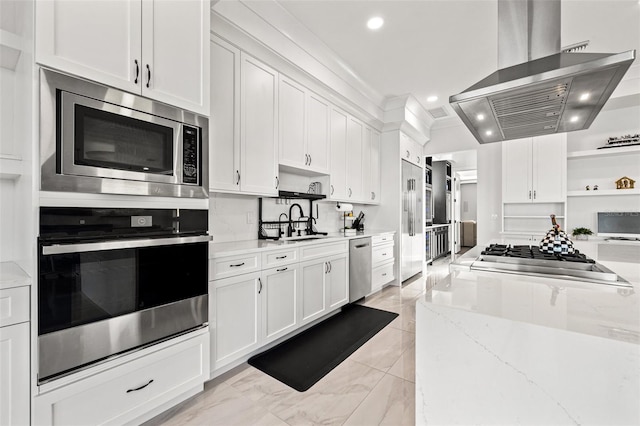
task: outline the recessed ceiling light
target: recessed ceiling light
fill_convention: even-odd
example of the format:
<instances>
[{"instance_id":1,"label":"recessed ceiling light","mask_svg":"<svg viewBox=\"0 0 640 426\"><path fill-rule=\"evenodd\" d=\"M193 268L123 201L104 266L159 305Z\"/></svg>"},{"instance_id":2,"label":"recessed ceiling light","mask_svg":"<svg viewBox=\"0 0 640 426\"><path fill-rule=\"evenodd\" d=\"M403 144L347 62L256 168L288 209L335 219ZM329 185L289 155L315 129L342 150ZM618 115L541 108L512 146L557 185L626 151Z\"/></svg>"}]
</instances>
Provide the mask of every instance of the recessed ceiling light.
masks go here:
<instances>
[{"instance_id":1,"label":"recessed ceiling light","mask_svg":"<svg viewBox=\"0 0 640 426\"><path fill-rule=\"evenodd\" d=\"M484 133L488 136L490 136L494 133L490 130L488 130Z\"/></svg>"},{"instance_id":2,"label":"recessed ceiling light","mask_svg":"<svg viewBox=\"0 0 640 426\"><path fill-rule=\"evenodd\" d=\"M570 122L577 122L579 120L579 116L575 115L576 116L572 116L570 119Z\"/></svg>"},{"instance_id":3,"label":"recessed ceiling light","mask_svg":"<svg viewBox=\"0 0 640 426\"><path fill-rule=\"evenodd\" d=\"M484 114L479 114L476 116L477 120L481 121L484 120L485 116L484 118Z\"/></svg>"},{"instance_id":4,"label":"recessed ceiling light","mask_svg":"<svg viewBox=\"0 0 640 426\"><path fill-rule=\"evenodd\" d=\"M379 17L373 17L369 19L367 23L367 27L372 30L376 30L382 27L384 23L384 22L383 18Z\"/></svg>"},{"instance_id":5,"label":"recessed ceiling light","mask_svg":"<svg viewBox=\"0 0 640 426\"><path fill-rule=\"evenodd\" d=\"M427 101L430 102L434 102L438 100L438 96L434 95L427 97Z\"/></svg>"},{"instance_id":6,"label":"recessed ceiling light","mask_svg":"<svg viewBox=\"0 0 640 426\"><path fill-rule=\"evenodd\" d=\"M588 92L584 92L586 93L581 94L580 99L579 97L580 101L585 101L589 98L590 94Z\"/></svg>"}]
</instances>

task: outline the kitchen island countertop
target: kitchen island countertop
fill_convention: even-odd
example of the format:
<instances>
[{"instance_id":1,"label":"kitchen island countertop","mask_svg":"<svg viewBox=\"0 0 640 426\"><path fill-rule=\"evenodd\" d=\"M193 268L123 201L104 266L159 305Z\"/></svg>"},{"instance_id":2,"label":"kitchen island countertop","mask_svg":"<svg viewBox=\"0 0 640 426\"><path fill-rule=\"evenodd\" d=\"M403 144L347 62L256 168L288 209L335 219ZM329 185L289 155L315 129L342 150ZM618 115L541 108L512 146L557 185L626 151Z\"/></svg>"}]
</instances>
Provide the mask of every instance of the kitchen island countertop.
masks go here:
<instances>
[{"instance_id":1,"label":"kitchen island countertop","mask_svg":"<svg viewBox=\"0 0 640 426\"><path fill-rule=\"evenodd\" d=\"M475 248L454 262L449 276L436 284L431 291L416 302L416 424L496 424L584 424L640 424L640 299L639 295L640 271L637 255L640 246L601 241L577 242L577 248L631 282L631 288L532 276L470 270L469 266L482 248Z\"/></svg>"}]
</instances>

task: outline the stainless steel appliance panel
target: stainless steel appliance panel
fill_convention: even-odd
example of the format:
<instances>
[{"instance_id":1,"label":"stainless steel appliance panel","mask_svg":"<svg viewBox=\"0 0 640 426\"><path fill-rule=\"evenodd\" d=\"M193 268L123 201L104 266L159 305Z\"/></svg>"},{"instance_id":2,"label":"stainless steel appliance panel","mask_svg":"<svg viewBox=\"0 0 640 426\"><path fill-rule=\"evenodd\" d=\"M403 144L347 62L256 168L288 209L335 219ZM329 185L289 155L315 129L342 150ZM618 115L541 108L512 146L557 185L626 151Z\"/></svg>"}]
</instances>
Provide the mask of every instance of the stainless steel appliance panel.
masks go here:
<instances>
[{"instance_id":1,"label":"stainless steel appliance panel","mask_svg":"<svg viewBox=\"0 0 640 426\"><path fill-rule=\"evenodd\" d=\"M403 193L401 247L401 280L403 281L416 274L422 272L422 268L424 259L424 242L423 237L424 224L423 213L424 176L422 168L413 164L402 160L402 179Z\"/></svg>"},{"instance_id":2,"label":"stainless steel appliance panel","mask_svg":"<svg viewBox=\"0 0 640 426\"><path fill-rule=\"evenodd\" d=\"M202 326L208 322L208 294L141 311L136 312L101 321L61 330L39 336L38 341L39 370L38 375L42 383L48 379L58 378L66 372L75 371L89 364L93 365L97 361L112 357L134 348L140 347Z\"/></svg>"},{"instance_id":3,"label":"stainless steel appliance panel","mask_svg":"<svg viewBox=\"0 0 640 426\"><path fill-rule=\"evenodd\" d=\"M371 237L351 239L349 243L349 302L351 303L364 297L371 292L372 274L372 246Z\"/></svg>"},{"instance_id":4,"label":"stainless steel appliance panel","mask_svg":"<svg viewBox=\"0 0 640 426\"><path fill-rule=\"evenodd\" d=\"M40 142L41 190L75 192L198 198L208 198L208 118L136 95L43 69L40 73ZM171 173L166 173L161 166L156 171L151 163L137 165L137 161L158 160L142 154L133 162L136 170L124 170L114 165L113 146L94 139L95 149L86 149L94 155L87 162L78 161L74 139L79 128L76 121L77 116L76 106L90 108L98 113L119 115L123 120L138 121L142 124L162 126L171 133L170 153L159 159L171 164ZM197 149L190 149L195 137ZM184 141L189 141L190 145L185 147ZM105 167L98 166L101 161ZM147 145L147 154L151 148Z\"/></svg>"}]
</instances>

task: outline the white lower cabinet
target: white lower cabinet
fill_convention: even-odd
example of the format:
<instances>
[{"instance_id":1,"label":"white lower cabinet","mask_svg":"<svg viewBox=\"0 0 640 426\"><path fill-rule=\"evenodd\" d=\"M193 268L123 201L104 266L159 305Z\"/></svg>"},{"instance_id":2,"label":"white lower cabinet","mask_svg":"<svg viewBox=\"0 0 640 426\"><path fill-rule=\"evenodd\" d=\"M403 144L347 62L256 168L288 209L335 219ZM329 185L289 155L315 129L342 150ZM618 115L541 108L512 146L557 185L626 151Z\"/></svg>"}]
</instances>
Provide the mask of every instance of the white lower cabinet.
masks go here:
<instances>
[{"instance_id":1,"label":"white lower cabinet","mask_svg":"<svg viewBox=\"0 0 640 426\"><path fill-rule=\"evenodd\" d=\"M288 247L252 254L214 257L209 263L216 265L236 264L241 257L257 257L265 268L256 272L239 274L221 279L213 279L209 284L209 312L211 339L211 378L239 363L261 347L293 332L302 326L317 320L348 303L348 241L309 244L297 248Z\"/></svg>"},{"instance_id":2,"label":"white lower cabinet","mask_svg":"<svg viewBox=\"0 0 640 426\"><path fill-rule=\"evenodd\" d=\"M299 303L300 319L301 324L306 324L320 317L325 313L327 308L325 278L328 268L327 263L323 260L312 260L300 264L300 271L301 275L300 286L300 299Z\"/></svg>"},{"instance_id":3,"label":"white lower cabinet","mask_svg":"<svg viewBox=\"0 0 640 426\"><path fill-rule=\"evenodd\" d=\"M297 315L297 295L298 265L289 265L263 271L261 276L262 290L262 327L264 339L264 343L274 340L294 330L298 326Z\"/></svg>"},{"instance_id":4,"label":"white lower cabinet","mask_svg":"<svg viewBox=\"0 0 640 426\"><path fill-rule=\"evenodd\" d=\"M177 338L175 344L167 342L156 345L157 351L151 348L145 349L144 355L134 354L137 358L83 379L47 392L43 392L34 398L34 425L89 425L140 423L202 390L204 382L209 379L209 333L205 330L197 332L190 338Z\"/></svg>"},{"instance_id":5,"label":"white lower cabinet","mask_svg":"<svg viewBox=\"0 0 640 426\"><path fill-rule=\"evenodd\" d=\"M16 426L29 425L29 402L30 398L29 383L29 322L0 327L0 425L7 425Z\"/></svg>"},{"instance_id":6,"label":"white lower cabinet","mask_svg":"<svg viewBox=\"0 0 640 426\"><path fill-rule=\"evenodd\" d=\"M328 299L328 311L331 311L348 303L349 297L348 258L348 254L344 254L335 256L328 259L328 271L326 284Z\"/></svg>"},{"instance_id":7,"label":"white lower cabinet","mask_svg":"<svg viewBox=\"0 0 640 426\"><path fill-rule=\"evenodd\" d=\"M391 233L374 236L372 238L372 292L380 290L384 285L389 283L395 279L394 272L395 257L394 256L394 234Z\"/></svg>"},{"instance_id":8,"label":"white lower cabinet","mask_svg":"<svg viewBox=\"0 0 640 426\"><path fill-rule=\"evenodd\" d=\"M211 341L212 370L252 351L257 348L260 342L259 329L262 307L259 299L261 291L261 273L258 272L212 281L209 286L209 311L210 329L213 334Z\"/></svg>"}]
</instances>

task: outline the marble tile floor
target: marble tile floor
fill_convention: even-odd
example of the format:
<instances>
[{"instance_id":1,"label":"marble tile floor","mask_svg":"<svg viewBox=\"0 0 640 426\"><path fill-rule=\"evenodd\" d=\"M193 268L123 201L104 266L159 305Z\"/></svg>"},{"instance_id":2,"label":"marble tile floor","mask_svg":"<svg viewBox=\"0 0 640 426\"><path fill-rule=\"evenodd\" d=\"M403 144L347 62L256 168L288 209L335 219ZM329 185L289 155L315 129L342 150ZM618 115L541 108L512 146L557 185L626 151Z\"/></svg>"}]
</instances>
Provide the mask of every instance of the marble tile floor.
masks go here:
<instances>
[{"instance_id":1,"label":"marble tile floor","mask_svg":"<svg viewBox=\"0 0 640 426\"><path fill-rule=\"evenodd\" d=\"M245 363L205 384L203 392L148 421L144 426L169 425L402 425L414 425L415 407L415 301L448 273L449 258L441 258L429 265L426 276L420 275L405 282L402 287L388 287L360 302L364 305L398 313L398 317L306 392L299 392Z\"/></svg>"}]
</instances>

